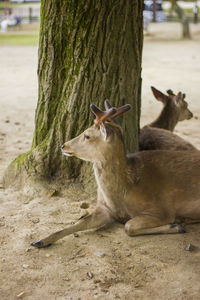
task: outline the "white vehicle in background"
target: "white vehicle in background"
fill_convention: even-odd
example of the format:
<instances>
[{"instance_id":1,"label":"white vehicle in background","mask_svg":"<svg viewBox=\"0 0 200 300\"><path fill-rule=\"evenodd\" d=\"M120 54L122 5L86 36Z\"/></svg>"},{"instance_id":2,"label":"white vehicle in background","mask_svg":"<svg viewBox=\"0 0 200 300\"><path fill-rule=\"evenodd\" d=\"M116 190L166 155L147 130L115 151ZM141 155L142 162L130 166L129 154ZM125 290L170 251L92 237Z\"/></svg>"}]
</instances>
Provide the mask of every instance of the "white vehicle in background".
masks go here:
<instances>
[{"instance_id":1,"label":"white vehicle in background","mask_svg":"<svg viewBox=\"0 0 200 300\"><path fill-rule=\"evenodd\" d=\"M144 3L143 15L144 25L144 29L147 30L148 24L153 21L153 9L154 1L150 0L145 0ZM162 1L155 1L155 21L158 22L165 22L166 20L166 15L164 11L163 10L162 5Z\"/></svg>"}]
</instances>

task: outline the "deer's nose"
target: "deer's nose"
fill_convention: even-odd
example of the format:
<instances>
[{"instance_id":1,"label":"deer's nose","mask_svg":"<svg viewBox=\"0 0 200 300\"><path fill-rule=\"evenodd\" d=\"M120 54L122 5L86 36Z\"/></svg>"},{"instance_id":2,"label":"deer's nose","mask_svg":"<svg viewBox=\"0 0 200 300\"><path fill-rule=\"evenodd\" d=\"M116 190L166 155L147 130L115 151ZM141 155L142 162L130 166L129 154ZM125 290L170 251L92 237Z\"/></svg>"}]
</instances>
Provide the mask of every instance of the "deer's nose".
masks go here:
<instances>
[{"instance_id":1,"label":"deer's nose","mask_svg":"<svg viewBox=\"0 0 200 300\"><path fill-rule=\"evenodd\" d=\"M64 147L64 143L61 147L62 150Z\"/></svg>"}]
</instances>

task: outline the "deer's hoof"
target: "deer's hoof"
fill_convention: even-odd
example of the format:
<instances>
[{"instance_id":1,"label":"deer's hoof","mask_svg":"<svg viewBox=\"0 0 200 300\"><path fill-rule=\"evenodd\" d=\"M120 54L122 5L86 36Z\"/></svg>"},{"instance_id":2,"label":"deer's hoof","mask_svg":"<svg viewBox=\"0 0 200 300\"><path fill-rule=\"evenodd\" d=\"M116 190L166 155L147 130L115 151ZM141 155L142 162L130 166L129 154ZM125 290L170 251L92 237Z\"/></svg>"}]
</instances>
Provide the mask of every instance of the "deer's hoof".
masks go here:
<instances>
[{"instance_id":1,"label":"deer's hoof","mask_svg":"<svg viewBox=\"0 0 200 300\"><path fill-rule=\"evenodd\" d=\"M42 240L37 240L39 241L32 242L31 245L32 246L37 248L41 248L45 247L45 246Z\"/></svg>"},{"instance_id":2,"label":"deer's hoof","mask_svg":"<svg viewBox=\"0 0 200 300\"><path fill-rule=\"evenodd\" d=\"M170 228L172 228L176 229L178 233L186 233L186 231L184 227L180 224L176 223L172 223L174 224L170 224Z\"/></svg>"},{"instance_id":3,"label":"deer's hoof","mask_svg":"<svg viewBox=\"0 0 200 300\"><path fill-rule=\"evenodd\" d=\"M186 233L186 231L184 227L179 224L178 227L178 233Z\"/></svg>"}]
</instances>

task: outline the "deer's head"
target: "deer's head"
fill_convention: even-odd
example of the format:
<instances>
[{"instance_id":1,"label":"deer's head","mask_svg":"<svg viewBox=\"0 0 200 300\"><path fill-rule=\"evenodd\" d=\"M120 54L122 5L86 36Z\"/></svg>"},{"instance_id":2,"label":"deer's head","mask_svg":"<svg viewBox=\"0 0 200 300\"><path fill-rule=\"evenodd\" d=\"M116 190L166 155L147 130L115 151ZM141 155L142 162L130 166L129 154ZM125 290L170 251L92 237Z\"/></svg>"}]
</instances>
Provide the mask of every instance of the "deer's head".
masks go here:
<instances>
[{"instance_id":1,"label":"deer's head","mask_svg":"<svg viewBox=\"0 0 200 300\"><path fill-rule=\"evenodd\" d=\"M117 109L110 106L109 102L106 100L105 104L106 108L106 111L101 111L98 107L93 104L91 106L91 111L95 114L96 118L94 122L94 125L85 130L84 132L75 138L63 144L61 148L63 154L67 156L74 156L84 160L94 162L103 160L107 157L111 155L116 151L124 149L124 146L120 126L114 122L115 118L131 108L129 104L125 105Z\"/></svg>"},{"instance_id":2,"label":"deer's head","mask_svg":"<svg viewBox=\"0 0 200 300\"><path fill-rule=\"evenodd\" d=\"M193 116L192 112L188 109L188 104L185 100L186 94L179 92L176 96L171 89L167 90L167 95L164 94L155 88L153 87L151 87L152 91L154 95L157 100L162 102L165 107L169 107L168 108L171 112L173 118L173 114L177 117L178 121L188 120L192 118Z\"/></svg>"}]
</instances>

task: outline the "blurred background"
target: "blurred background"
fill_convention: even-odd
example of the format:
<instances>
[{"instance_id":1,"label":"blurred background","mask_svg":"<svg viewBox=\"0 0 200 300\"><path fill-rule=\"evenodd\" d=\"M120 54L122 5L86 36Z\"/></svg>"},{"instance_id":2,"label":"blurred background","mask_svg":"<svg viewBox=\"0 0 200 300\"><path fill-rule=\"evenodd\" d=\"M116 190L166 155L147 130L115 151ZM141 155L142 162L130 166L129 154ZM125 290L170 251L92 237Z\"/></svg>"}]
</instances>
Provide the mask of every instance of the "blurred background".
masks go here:
<instances>
[{"instance_id":1,"label":"blurred background","mask_svg":"<svg viewBox=\"0 0 200 300\"><path fill-rule=\"evenodd\" d=\"M39 25L40 19L40 0L0 0L0 23L1 27L0 29L1 33L7 33L0 36L0 44L37 44L38 40ZM179 1L173 0L169 1L151 0L144 0L144 9L143 13L144 19L144 28L145 34L151 34L151 23L163 23L168 24L177 23L181 23L182 27L182 38L191 38L191 24L198 24L199 20L199 13L200 1ZM166 34L167 30L162 33Z\"/></svg>"},{"instance_id":2,"label":"blurred background","mask_svg":"<svg viewBox=\"0 0 200 300\"><path fill-rule=\"evenodd\" d=\"M40 18L40 0L34 0L31 1L27 0L0 0L0 45L4 44L23 45L37 45L38 43L39 26Z\"/></svg>"}]
</instances>

